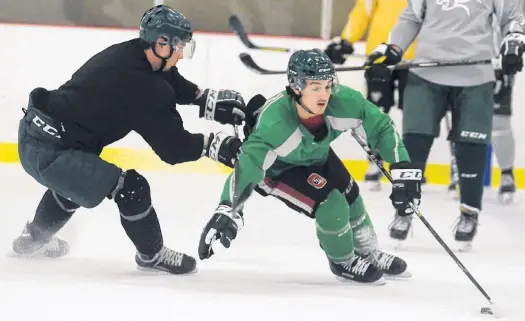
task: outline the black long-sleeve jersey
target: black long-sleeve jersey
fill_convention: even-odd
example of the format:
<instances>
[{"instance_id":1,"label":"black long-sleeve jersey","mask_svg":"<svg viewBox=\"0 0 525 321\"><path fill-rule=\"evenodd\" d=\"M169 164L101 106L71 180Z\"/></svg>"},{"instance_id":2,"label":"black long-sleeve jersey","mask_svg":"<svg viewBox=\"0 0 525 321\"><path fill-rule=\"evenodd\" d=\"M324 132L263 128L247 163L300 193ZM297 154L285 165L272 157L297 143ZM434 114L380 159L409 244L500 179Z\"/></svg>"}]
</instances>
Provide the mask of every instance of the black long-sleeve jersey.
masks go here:
<instances>
[{"instance_id":1,"label":"black long-sleeve jersey","mask_svg":"<svg viewBox=\"0 0 525 321\"><path fill-rule=\"evenodd\" d=\"M182 119L176 108L176 104L192 104L199 91L198 86L182 77L174 66L169 72L154 72L151 68L139 39L135 39L111 46L95 55L73 74L71 79L57 89L49 92L46 109L60 125L62 138L67 145L88 151L98 153L106 146L125 137L129 132L134 131L141 135L163 161L172 164L195 160L201 157L204 140L202 134L192 134L184 129Z\"/></svg>"}]
</instances>

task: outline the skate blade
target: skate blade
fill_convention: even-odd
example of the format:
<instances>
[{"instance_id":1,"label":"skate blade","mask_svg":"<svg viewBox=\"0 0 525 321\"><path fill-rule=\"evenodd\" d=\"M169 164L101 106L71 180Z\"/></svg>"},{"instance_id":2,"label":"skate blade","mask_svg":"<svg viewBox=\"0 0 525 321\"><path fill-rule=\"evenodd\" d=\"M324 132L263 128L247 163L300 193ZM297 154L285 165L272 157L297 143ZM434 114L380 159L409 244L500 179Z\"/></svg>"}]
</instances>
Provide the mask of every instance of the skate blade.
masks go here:
<instances>
[{"instance_id":1,"label":"skate blade","mask_svg":"<svg viewBox=\"0 0 525 321\"><path fill-rule=\"evenodd\" d=\"M371 191L380 191L382 188L381 182L379 181L365 181L365 184L368 190Z\"/></svg>"},{"instance_id":2,"label":"skate blade","mask_svg":"<svg viewBox=\"0 0 525 321\"><path fill-rule=\"evenodd\" d=\"M157 268L152 268L139 266L137 265L136 267L138 271L149 273L147 274L156 275L170 275L183 276L196 274L198 272L198 268L196 268L190 272L177 274L178 273L172 273L168 271L156 269Z\"/></svg>"},{"instance_id":3,"label":"skate blade","mask_svg":"<svg viewBox=\"0 0 525 321\"><path fill-rule=\"evenodd\" d=\"M513 198L514 194L512 193L503 193L499 195L499 199L501 203L506 205L511 203L513 202Z\"/></svg>"},{"instance_id":4,"label":"skate blade","mask_svg":"<svg viewBox=\"0 0 525 321\"><path fill-rule=\"evenodd\" d=\"M408 279L412 277L412 276L411 272L407 271L405 271L400 274L396 275L393 274L389 274L385 273L384 275L385 279L389 280L402 279Z\"/></svg>"},{"instance_id":5,"label":"skate blade","mask_svg":"<svg viewBox=\"0 0 525 321\"><path fill-rule=\"evenodd\" d=\"M463 253L467 253L471 251L472 249L472 242L457 242L458 244L458 251Z\"/></svg>"},{"instance_id":6,"label":"skate blade","mask_svg":"<svg viewBox=\"0 0 525 321\"><path fill-rule=\"evenodd\" d=\"M396 239L391 238L391 244L392 248L396 251L402 250L406 242L406 240L402 240Z\"/></svg>"},{"instance_id":7,"label":"skate blade","mask_svg":"<svg viewBox=\"0 0 525 321\"><path fill-rule=\"evenodd\" d=\"M353 285L366 286L381 286L386 284L386 281L384 277L382 277L376 281L368 283L360 282L355 281L350 279L338 276L336 276L336 279L341 282L345 283L349 283Z\"/></svg>"},{"instance_id":8,"label":"skate blade","mask_svg":"<svg viewBox=\"0 0 525 321\"><path fill-rule=\"evenodd\" d=\"M459 195L458 191L454 190L449 190L448 193L448 197L453 200L459 200Z\"/></svg>"}]
</instances>

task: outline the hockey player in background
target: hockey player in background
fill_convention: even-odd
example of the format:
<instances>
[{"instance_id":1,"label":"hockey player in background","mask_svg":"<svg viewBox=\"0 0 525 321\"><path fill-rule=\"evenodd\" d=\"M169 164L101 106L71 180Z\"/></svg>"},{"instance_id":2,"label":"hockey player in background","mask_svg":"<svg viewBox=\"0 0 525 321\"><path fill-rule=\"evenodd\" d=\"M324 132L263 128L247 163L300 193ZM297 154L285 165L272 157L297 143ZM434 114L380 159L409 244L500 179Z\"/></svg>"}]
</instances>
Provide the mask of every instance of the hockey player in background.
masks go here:
<instances>
[{"instance_id":1,"label":"hockey player in background","mask_svg":"<svg viewBox=\"0 0 525 321\"><path fill-rule=\"evenodd\" d=\"M496 80L494 92L494 100L495 98L492 134L492 146L498 163L501 170L501 178L498 192L501 202L508 203L512 201L516 189L516 185L514 177L515 143L511 122L512 106L512 94L516 76L504 74L502 68L495 69Z\"/></svg>"},{"instance_id":2,"label":"hockey player in background","mask_svg":"<svg viewBox=\"0 0 525 321\"><path fill-rule=\"evenodd\" d=\"M515 81L515 76L511 75L505 75L500 67L495 67L495 74L496 81L494 87L494 110L492 132L492 147L501 171L500 185L498 189L498 195L501 202L505 204L512 202L516 189L516 185L514 176L515 142L511 121L512 107L512 94ZM458 189L457 173L451 170L451 183L448 190L453 194L454 199L459 198ZM452 165L450 169L455 169Z\"/></svg>"},{"instance_id":3,"label":"hockey player in background","mask_svg":"<svg viewBox=\"0 0 525 321\"><path fill-rule=\"evenodd\" d=\"M176 275L193 272L197 261L192 257L165 247L157 214L151 202L150 188L146 178L133 169L124 170L98 157L104 147L123 138L133 130L141 135L163 162L171 164L193 161L205 156L232 166L230 160L235 157L240 141L223 133L194 134L185 130L175 104L192 104L200 106L200 116L226 124L240 124L244 117L244 100L237 92L226 90L201 89L181 76L175 66L180 59L192 57L194 46L191 24L182 14L166 6L156 6L145 13L141 19L139 38L113 45L94 56L75 72L70 80L55 90L37 88L31 92L29 103L19 127L19 154L21 163L26 172L42 185L48 188L38 206L33 220L27 224L23 232L13 243L14 252L21 255L59 257L68 254L68 244L55 236L79 207L94 208L107 198L113 200L118 207L122 227L137 249L135 260L140 269L162 270Z\"/></svg>"},{"instance_id":4,"label":"hockey player in background","mask_svg":"<svg viewBox=\"0 0 525 321\"><path fill-rule=\"evenodd\" d=\"M353 44L361 40L367 31L366 46L366 53L368 57L378 45L387 41L389 33L395 24L400 14L407 4L407 0L357 0L340 35L340 41L330 43L325 51L332 61L337 64L344 64L346 55L351 55L354 51ZM396 88L398 98L397 107L403 109L403 93L406 83L408 70L397 70L388 75L388 79L372 79L366 76L367 99L379 107L387 114L396 103L395 98ZM372 190L377 190L381 188L382 173L373 162L369 162L365 178L366 185ZM404 52L403 58L410 61L413 57L415 44L414 43Z\"/></svg>"},{"instance_id":5,"label":"hockey player in background","mask_svg":"<svg viewBox=\"0 0 525 321\"><path fill-rule=\"evenodd\" d=\"M515 157L515 141L511 124L512 104L513 89L515 81L515 75L507 75L503 73L500 60L494 66L495 79L494 88L494 110L492 132L492 147L501 171L501 177L498 195L501 202L505 204L512 202L516 187L513 170ZM458 178L456 167L451 166L451 183L448 190L453 194L455 199L459 197L458 192ZM494 42L496 50L498 50L502 40L501 33L498 25L495 24Z\"/></svg>"},{"instance_id":6,"label":"hockey player in background","mask_svg":"<svg viewBox=\"0 0 525 321\"><path fill-rule=\"evenodd\" d=\"M462 243L463 249L469 249L477 230L479 215L482 208L483 180L487 145L491 140L494 99L493 95L494 73L492 65L484 65L438 68L426 68L410 70L404 96L403 139L413 164L424 170L434 138L439 135L440 122L450 105L452 117L452 128L448 136L455 145L456 160L459 173L460 199L460 218L454 228L455 239ZM496 19L504 37L500 50L503 74L511 75L521 71L523 64L523 19L520 0L492 0L488 1L472 0L463 2L410 0L390 34L389 43L379 45L370 56L366 64L371 66L368 76L372 78L383 78L388 72L386 66L399 63L404 52L418 35L418 41L415 51L414 62L437 61L458 61L488 59L496 56L493 46L493 32L492 19ZM390 231L390 237L401 240L406 239L411 223L412 216L398 210Z\"/></svg>"},{"instance_id":7,"label":"hockey player in background","mask_svg":"<svg viewBox=\"0 0 525 321\"><path fill-rule=\"evenodd\" d=\"M367 139L369 144L378 150L383 158L391 164L391 171L394 181L390 197L395 207L402 211L409 211L408 202L419 204L421 171L413 166L390 117L368 101L357 91L345 86L339 86L333 63L325 53L318 49L297 51L290 58L287 71L289 84L286 89L269 99L263 107L256 112L258 119L253 131L244 142L233 172L227 180L218 206L202 233L199 245L199 258L206 259L213 255L213 243L218 240L227 248L244 224L244 213L234 213L232 208L240 198L255 189L264 196L271 195L279 199L291 208L315 220L318 240L328 259L331 271L339 278L364 283L384 283L383 275L402 277L410 277L406 262L379 249L376 235L358 186L339 158L330 147L331 142L346 131L356 130Z\"/></svg>"}]
</instances>

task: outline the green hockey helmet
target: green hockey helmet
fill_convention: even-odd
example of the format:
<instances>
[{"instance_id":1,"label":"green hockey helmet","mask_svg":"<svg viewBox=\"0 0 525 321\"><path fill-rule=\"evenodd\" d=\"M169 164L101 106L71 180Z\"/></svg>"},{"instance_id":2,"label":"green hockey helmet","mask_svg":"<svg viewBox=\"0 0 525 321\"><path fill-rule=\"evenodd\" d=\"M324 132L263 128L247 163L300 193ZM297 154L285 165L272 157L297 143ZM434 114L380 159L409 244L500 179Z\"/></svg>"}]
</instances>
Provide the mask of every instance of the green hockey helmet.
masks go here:
<instances>
[{"instance_id":1,"label":"green hockey helmet","mask_svg":"<svg viewBox=\"0 0 525 321\"><path fill-rule=\"evenodd\" d=\"M171 49L170 57L175 50L183 50L185 58L191 59L195 49L195 42L193 39L193 30L191 24L186 17L179 12L165 5L159 5L150 9L144 13L141 19L139 37L146 48L154 47L155 43L161 40L160 45L170 45ZM164 60L165 57L158 57Z\"/></svg>"},{"instance_id":2,"label":"green hockey helmet","mask_svg":"<svg viewBox=\"0 0 525 321\"><path fill-rule=\"evenodd\" d=\"M332 80L332 91L337 91L339 84L334 65L328 56L321 50L316 48L309 50L300 50L291 55L287 69L288 82L291 89L297 89L300 93L306 86L306 80Z\"/></svg>"}]
</instances>

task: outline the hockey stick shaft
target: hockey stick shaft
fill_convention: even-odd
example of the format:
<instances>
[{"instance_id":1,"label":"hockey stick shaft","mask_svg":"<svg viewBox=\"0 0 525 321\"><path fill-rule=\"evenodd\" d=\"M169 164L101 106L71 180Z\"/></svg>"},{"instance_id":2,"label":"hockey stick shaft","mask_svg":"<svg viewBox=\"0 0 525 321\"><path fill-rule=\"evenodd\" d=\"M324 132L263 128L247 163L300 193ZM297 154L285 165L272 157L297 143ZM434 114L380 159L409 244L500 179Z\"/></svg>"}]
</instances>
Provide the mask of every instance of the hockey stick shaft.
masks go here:
<instances>
[{"instance_id":1,"label":"hockey stick shaft","mask_svg":"<svg viewBox=\"0 0 525 321\"><path fill-rule=\"evenodd\" d=\"M457 257L450 249L430 224L419 210L414 204L410 203L410 206L413 211L420 219L434 237L465 274L466 274L469 279L488 301L491 304L493 304L491 297L487 293L480 285L459 259ZM363 149L364 149L368 156L376 165L390 182L393 183L393 180L390 174L381 164L368 146L367 142L357 133L352 129L352 135Z\"/></svg>"},{"instance_id":2,"label":"hockey stick shaft","mask_svg":"<svg viewBox=\"0 0 525 321\"><path fill-rule=\"evenodd\" d=\"M460 66L477 65L492 64L492 59L485 59L483 60L463 61L433 62L411 63L403 63L395 65L388 66L389 69L394 70L403 70L413 68L424 68L445 67ZM288 72L285 70L270 70L260 67L253 59L248 53L241 53L239 57L242 63L249 69L253 71L262 75L281 74L285 74ZM335 68L335 72L359 71L363 71L370 67L367 66L353 66L349 67L341 67Z\"/></svg>"},{"instance_id":3,"label":"hockey stick shaft","mask_svg":"<svg viewBox=\"0 0 525 321\"><path fill-rule=\"evenodd\" d=\"M291 54L295 52L300 49L295 49L286 47L262 46L257 45L251 41L250 37L241 21L237 15L233 15L229 17L229 26L230 30L238 36L241 41L246 47L250 49L263 51L283 53L289 53ZM367 58L367 55L356 54L352 54L348 57Z\"/></svg>"}]
</instances>

